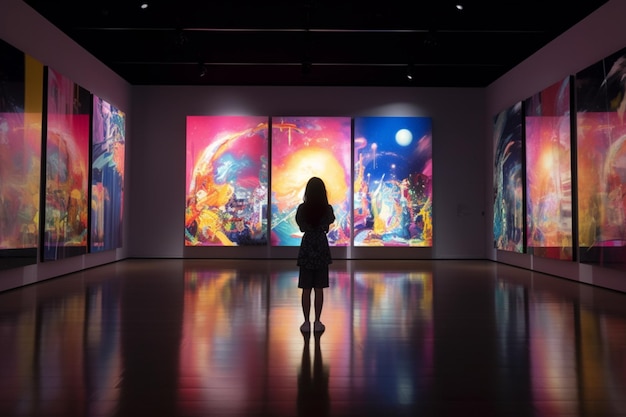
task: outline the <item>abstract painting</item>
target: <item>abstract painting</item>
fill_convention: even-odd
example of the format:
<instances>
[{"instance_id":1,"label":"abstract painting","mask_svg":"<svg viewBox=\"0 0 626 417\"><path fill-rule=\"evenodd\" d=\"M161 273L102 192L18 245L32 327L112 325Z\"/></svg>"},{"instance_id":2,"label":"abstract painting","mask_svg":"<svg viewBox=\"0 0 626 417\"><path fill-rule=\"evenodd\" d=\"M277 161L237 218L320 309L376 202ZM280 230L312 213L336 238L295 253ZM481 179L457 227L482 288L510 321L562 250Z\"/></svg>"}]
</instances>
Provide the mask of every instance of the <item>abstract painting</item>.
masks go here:
<instances>
[{"instance_id":1,"label":"abstract painting","mask_svg":"<svg viewBox=\"0 0 626 417\"><path fill-rule=\"evenodd\" d=\"M122 234L124 198L125 127L125 113L98 96L93 95L91 161L91 210L90 251L95 252L114 249L122 246Z\"/></svg>"},{"instance_id":2,"label":"abstract painting","mask_svg":"<svg viewBox=\"0 0 626 417\"><path fill-rule=\"evenodd\" d=\"M575 74L576 84L577 168L578 190L578 221L580 261L620 269L626 269L626 86L624 82L626 75L626 48Z\"/></svg>"},{"instance_id":3,"label":"abstract painting","mask_svg":"<svg viewBox=\"0 0 626 417\"><path fill-rule=\"evenodd\" d=\"M494 162L494 178L493 182L494 192L494 212L493 227L494 245L496 249L521 253L524 251L524 192L522 128L522 102L518 102L494 117L494 143L495 147Z\"/></svg>"},{"instance_id":4,"label":"abstract painting","mask_svg":"<svg viewBox=\"0 0 626 417\"><path fill-rule=\"evenodd\" d=\"M0 41L0 269L4 269L36 263L39 240L39 224L41 167L43 74L43 65L5 42Z\"/></svg>"},{"instance_id":5,"label":"abstract painting","mask_svg":"<svg viewBox=\"0 0 626 417\"><path fill-rule=\"evenodd\" d=\"M569 260L573 260L572 205L571 121L570 77L550 86L525 101L525 144L526 164L527 250L529 254L551 258Z\"/></svg>"},{"instance_id":6,"label":"abstract painting","mask_svg":"<svg viewBox=\"0 0 626 417\"><path fill-rule=\"evenodd\" d=\"M185 241L185 246L246 246L267 244L268 166L268 117L250 116L188 116L187 120Z\"/></svg>"},{"instance_id":7,"label":"abstract painting","mask_svg":"<svg viewBox=\"0 0 626 417\"><path fill-rule=\"evenodd\" d=\"M45 201L43 243L43 260L55 260L87 253L87 242L89 207L88 193L89 189L89 147L91 96L89 92L65 76L48 67L47 74L47 100L45 158Z\"/></svg>"},{"instance_id":8,"label":"abstract painting","mask_svg":"<svg viewBox=\"0 0 626 417\"><path fill-rule=\"evenodd\" d=\"M295 212L302 201L305 187L309 179L314 176L320 177L325 182L329 202L333 207L336 219L327 236L331 246L349 246L351 241L351 137L351 117L272 117L271 177L271 242L272 246L296 246L300 245L302 235L295 221Z\"/></svg>"},{"instance_id":9,"label":"abstract painting","mask_svg":"<svg viewBox=\"0 0 626 417\"><path fill-rule=\"evenodd\" d=\"M354 120L354 246L432 246L432 118L422 117L361 117Z\"/></svg>"}]
</instances>

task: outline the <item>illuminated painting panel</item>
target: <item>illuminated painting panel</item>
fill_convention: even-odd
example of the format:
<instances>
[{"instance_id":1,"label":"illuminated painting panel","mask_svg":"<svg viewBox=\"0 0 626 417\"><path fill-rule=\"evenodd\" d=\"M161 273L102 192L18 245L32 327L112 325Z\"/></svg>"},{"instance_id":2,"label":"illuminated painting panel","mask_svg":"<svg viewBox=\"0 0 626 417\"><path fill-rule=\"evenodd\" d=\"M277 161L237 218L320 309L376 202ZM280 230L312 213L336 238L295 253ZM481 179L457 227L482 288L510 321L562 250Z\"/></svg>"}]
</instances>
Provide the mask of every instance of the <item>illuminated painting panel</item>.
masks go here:
<instances>
[{"instance_id":1,"label":"illuminated painting panel","mask_svg":"<svg viewBox=\"0 0 626 417\"><path fill-rule=\"evenodd\" d=\"M354 246L432 246L432 118L420 117L363 117L354 120Z\"/></svg>"},{"instance_id":2,"label":"illuminated painting panel","mask_svg":"<svg viewBox=\"0 0 626 417\"><path fill-rule=\"evenodd\" d=\"M43 65L3 41L0 41L0 73L2 86L0 93L0 269L9 268L36 263L39 237L39 219L41 160L41 132L43 83Z\"/></svg>"},{"instance_id":3,"label":"illuminated painting panel","mask_svg":"<svg viewBox=\"0 0 626 417\"><path fill-rule=\"evenodd\" d=\"M336 219L327 236L331 246L349 246L351 238L350 216L351 210L351 119L347 117L273 117L272 122L272 146L271 157L272 165L271 204L271 243L275 246L299 246L302 234L295 221L295 212L298 206L303 200L305 185L312 176L320 177L325 183L329 202L333 207Z\"/></svg>"},{"instance_id":4,"label":"illuminated painting panel","mask_svg":"<svg viewBox=\"0 0 626 417\"><path fill-rule=\"evenodd\" d=\"M267 245L268 163L268 117L248 116L187 116L186 166L186 185L185 246L226 246Z\"/></svg>"},{"instance_id":5,"label":"illuminated painting panel","mask_svg":"<svg viewBox=\"0 0 626 417\"><path fill-rule=\"evenodd\" d=\"M624 65L626 58L625 48L576 74L577 138L578 218L580 261L620 269L626 269L626 135L625 104L623 82L626 72Z\"/></svg>"},{"instance_id":6,"label":"illuminated painting panel","mask_svg":"<svg viewBox=\"0 0 626 417\"><path fill-rule=\"evenodd\" d=\"M92 143L91 216L91 242L90 247L92 252L114 249L122 246L122 228L124 176L125 140L125 113L121 111L106 101L94 95L93 100Z\"/></svg>"},{"instance_id":7,"label":"illuminated painting panel","mask_svg":"<svg viewBox=\"0 0 626 417\"><path fill-rule=\"evenodd\" d=\"M89 173L90 95L88 91L52 69L48 68L47 99L47 118L45 200L43 248L43 260L55 260L86 253L87 243Z\"/></svg>"},{"instance_id":8,"label":"illuminated painting panel","mask_svg":"<svg viewBox=\"0 0 626 417\"><path fill-rule=\"evenodd\" d=\"M572 211L571 146L570 105L570 77L549 87L527 99L525 109L525 140L526 164L527 244L528 253L545 257L568 260L573 260Z\"/></svg>"},{"instance_id":9,"label":"illuminated painting panel","mask_svg":"<svg viewBox=\"0 0 626 417\"><path fill-rule=\"evenodd\" d=\"M522 103L518 102L510 108L499 113L494 120L494 142L495 146L494 165L494 217L493 224L494 248L503 250L522 253L524 248L523 231L524 233L523 192L522 147Z\"/></svg>"}]
</instances>

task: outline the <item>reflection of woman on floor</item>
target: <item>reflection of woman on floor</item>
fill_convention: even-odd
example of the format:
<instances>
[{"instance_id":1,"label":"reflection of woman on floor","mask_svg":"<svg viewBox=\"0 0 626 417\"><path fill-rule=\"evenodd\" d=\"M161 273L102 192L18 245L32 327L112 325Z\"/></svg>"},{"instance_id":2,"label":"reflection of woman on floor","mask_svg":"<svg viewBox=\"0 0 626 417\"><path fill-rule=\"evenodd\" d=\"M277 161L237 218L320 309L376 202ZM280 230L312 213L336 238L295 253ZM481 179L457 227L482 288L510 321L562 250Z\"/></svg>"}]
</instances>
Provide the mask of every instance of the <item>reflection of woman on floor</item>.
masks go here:
<instances>
[{"instance_id":1,"label":"reflection of woman on floor","mask_svg":"<svg viewBox=\"0 0 626 417\"><path fill-rule=\"evenodd\" d=\"M298 377L298 387L297 406L298 416L310 416L321 417L330 415L330 400L328 383L329 379L329 368L323 364L320 342L322 333L314 333L314 357L312 367L309 346L309 341L311 333L305 333L301 367Z\"/></svg>"}]
</instances>

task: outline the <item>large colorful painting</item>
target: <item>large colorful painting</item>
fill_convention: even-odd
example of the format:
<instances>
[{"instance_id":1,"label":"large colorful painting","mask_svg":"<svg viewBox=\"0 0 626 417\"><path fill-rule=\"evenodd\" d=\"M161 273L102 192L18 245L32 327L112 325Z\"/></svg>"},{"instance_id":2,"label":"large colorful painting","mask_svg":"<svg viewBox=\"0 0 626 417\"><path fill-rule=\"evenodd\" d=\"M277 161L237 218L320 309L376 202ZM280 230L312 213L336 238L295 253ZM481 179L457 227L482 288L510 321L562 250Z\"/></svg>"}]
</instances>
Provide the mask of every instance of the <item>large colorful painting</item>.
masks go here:
<instances>
[{"instance_id":1,"label":"large colorful painting","mask_svg":"<svg viewBox=\"0 0 626 417\"><path fill-rule=\"evenodd\" d=\"M331 246L349 246L351 241L351 137L351 117L273 117L272 122L271 175L271 243L275 246L296 246L300 245L302 235L295 221L295 212L298 206L303 200L304 189L308 180L314 176L320 177L326 184L329 202L333 207L336 219L327 236Z\"/></svg>"},{"instance_id":2,"label":"large colorful painting","mask_svg":"<svg viewBox=\"0 0 626 417\"><path fill-rule=\"evenodd\" d=\"M354 120L354 246L432 246L432 122L430 118L422 117L361 117Z\"/></svg>"},{"instance_id":3,"label":"large colorful painting","mask_svg":"<svg viewBox=\"0 0 626 417\"><path fill-rule=\"evenodd\" d=\"M571 106L570 93L570 76L562 81L556 83L527 99L525 103L525 148L526 160L527 252L539 256L567 260L573 260L572 210L571 131L570 110Z\"/></svg>"},{"instance_id":4,"label":"large colorful painting","mask_svg":"<svg viewBox=\"0 0 626 417\"><path fill-rule=\"evenodd\" d=\"M499 113L494 119L494 142L495 146L494 165L494 217L493 224L494 246L497 249L521 253L524 251L524 203L522 129L522 103L518 102L509 108Z\"/></svg>"},{"instance_id":5,"label":"large colorful painting","mask_svg":"<svg viewBox=\"0 0 626 417\"><path fill-rule=\"evenodd\" d=\"M626 270L626 102L624 86L626 75L626 48L576 73L576 98L578 206L580 261Z\"/></svg>"},{"instance_id":6,"label":"large colorful painting","mask_svg":"<svg viewBox=\"0 0 626 417\"><path fill-rule=\"evenodd\" d=\"M101 98L94 95L93 100L92 121L91 212L90 250L94 252L114 249L122 246L122 222L123 216L125 141L125 113Z\"/></svg>"},{"instance_id":7,"label":"large colorful painting","mask_svg":"<svg viewBox=\"0 0 626 417\"><path fill-rule=\"evenodd\" d=\"M91 98L89 92L63 75L48 67L47 76L47 116L45 180L45 203L43 241L43 260L55 260L86 253L89 207L88 199L89 185L89 146Z\"/></svg>"},{"instance_id":8,"label":"large colorful painting","mask_svg":"<svg viewBox=\"0 0 626 417\"><path fill-rule=\"evenodd\" d=\"M246 116L187 116L186 164L186 185L185 246L224 246L267 245L268 161L268 117Z\"/></svg>"},{"instance_id":9,"label":"large colorful painting","mask_svg":"<svg viewBox=\"0 0 626 417\"><path fill-rule=\"evenodd\" d=\"M0 41L0 270L37 262L37 249L39 241L39 216L41 167L43 72L43 65L5 42Z\"/></svg>"}]
</instances>

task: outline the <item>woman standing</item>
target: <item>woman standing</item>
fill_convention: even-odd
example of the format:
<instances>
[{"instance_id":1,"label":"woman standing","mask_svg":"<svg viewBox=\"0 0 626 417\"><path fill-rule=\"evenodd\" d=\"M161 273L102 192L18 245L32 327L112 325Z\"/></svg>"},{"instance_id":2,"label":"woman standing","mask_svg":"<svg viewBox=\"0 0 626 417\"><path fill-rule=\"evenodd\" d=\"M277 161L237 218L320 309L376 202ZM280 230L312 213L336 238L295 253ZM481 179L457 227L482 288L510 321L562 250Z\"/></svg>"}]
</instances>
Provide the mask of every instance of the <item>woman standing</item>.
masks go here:
<instances>
[{"instance_id":1,"label":"woman standing","mask_svg":"<svg viewBox=\"0 0 626 417\"><path fill-rule=\"evenodd\" d=\"M328 202L327 191L324 183L319 177L311 177L307 183L305 190L303 201L298 207L296 214L296 221L303 235L298 255L297 264L300 268L299 275L298 288L302 288L302 309L304 317L304 322L300 328L302 332L311 332L310 320L311 294L313 288L315 295L314 307L315 313L315 318L313 330L317 332L323 332L325 327L321 320L321 316L324 299L323 289L329 287L329 265L332 261L327 235L330 226L335 220L333 208Z\"/></svg>"}]
</instances>

